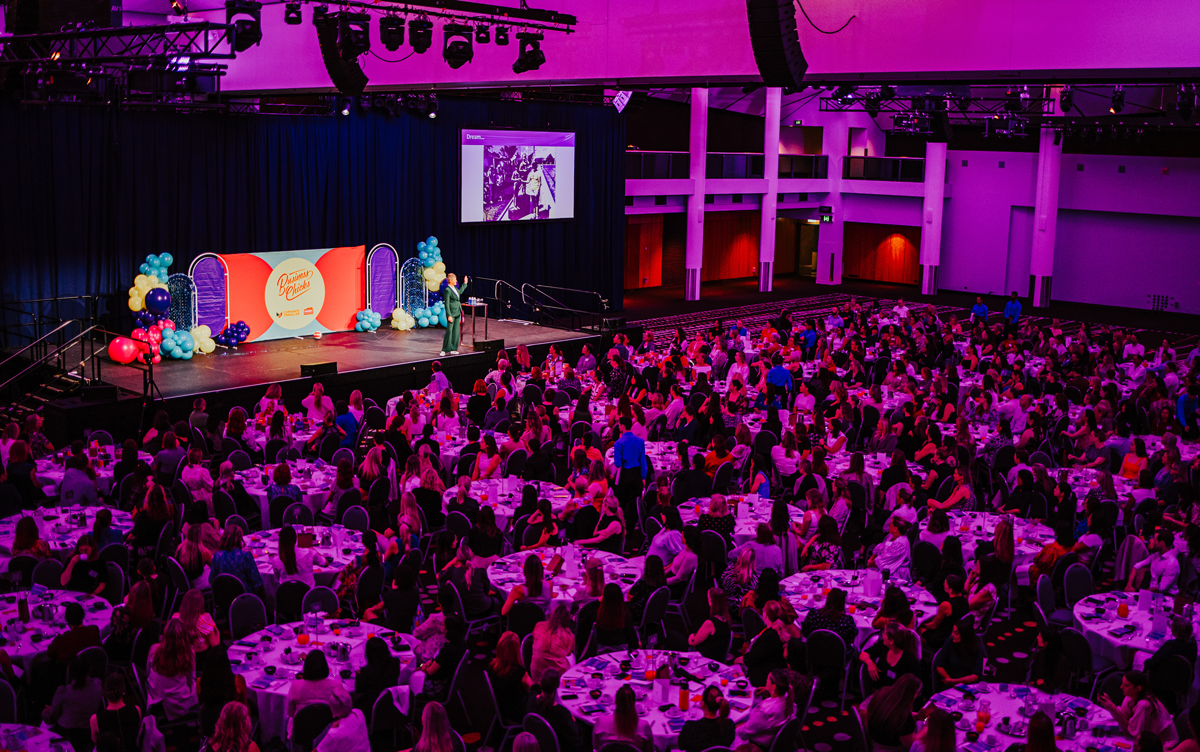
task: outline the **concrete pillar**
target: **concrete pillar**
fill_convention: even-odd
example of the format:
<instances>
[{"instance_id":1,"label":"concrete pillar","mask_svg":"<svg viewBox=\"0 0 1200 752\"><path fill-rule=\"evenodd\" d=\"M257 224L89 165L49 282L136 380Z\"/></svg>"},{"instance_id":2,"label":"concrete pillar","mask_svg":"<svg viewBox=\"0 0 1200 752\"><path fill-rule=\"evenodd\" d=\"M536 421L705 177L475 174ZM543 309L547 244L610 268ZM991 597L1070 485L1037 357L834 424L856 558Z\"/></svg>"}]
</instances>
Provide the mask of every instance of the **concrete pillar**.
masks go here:
<instances>
[{"instance_id":1,"label":"concrete pillar","mask_svg":"<svg viewBox=\"0 0 1200 752\"><path fill-rule=\"evenodd\" d=\"M764 174L767 184L766 192L762 195L761 208L761 222L759 260L759 292L770 292L773 288L773 269L775 257L776 230L777 222L776 212L778 191L778 179L780 127L781 89L777 87L766 88L766 102L764 116Z\"/></svg>"},{"instance_id":2,"label":"concrete pillar","mask_svg":"<svg viewBox=\"0 0 1200 752\"><path fill-rule=\"evenodd\" d=\"M688 198L687 213L685 276L685 300L696 300L700 299L700 285L703 254L705 200L705 175L707 156L707 122L709 93L708 88L692 88L691 95L690 134L689 143L690 169L689 175L694 184L692 195Z\"/></svg>"},{"instance_id":3,"label":"concrete pillar","mask_svg":"<svg viewBox=\"0 0 1200 752\"><path fill-rule=\"evenodd\" d=\"M818 234L816 282L820 284L840 284L842 273L844 218L841 191L844 158L849 148L849 129L847 121L842 117L823 127L823 153L829 154L828 169L829 192L822 204L832 208L832 222L819 224Z\"/></svg>"},{"instance_id":4,"label":"concrete pillar","mask_svg":"<svg viewBox=\"0 0 1200 752\"><path fill-rule=\"evenodd\" d=\"M1049 128L1042 128L1040 134L1038 167L1035 191L1034 224L1031 259L1032 306L1045 307L1050 304L1053 269L1062 146L1061 133Z\"/></svg>"},{"instance_id":5,"label":"concrete pillar","mask_svg":"<svg viewBox=\"0 0 1200 752\"><path fill-rule=\"evenodd\" d=\"M938 291L938 274L940 263L940 254L945 186L947 143L929 141L926 146L923 202L921 218L920 261L920 277L921 295L935 295Z\"/></svg>"}]
</instances>

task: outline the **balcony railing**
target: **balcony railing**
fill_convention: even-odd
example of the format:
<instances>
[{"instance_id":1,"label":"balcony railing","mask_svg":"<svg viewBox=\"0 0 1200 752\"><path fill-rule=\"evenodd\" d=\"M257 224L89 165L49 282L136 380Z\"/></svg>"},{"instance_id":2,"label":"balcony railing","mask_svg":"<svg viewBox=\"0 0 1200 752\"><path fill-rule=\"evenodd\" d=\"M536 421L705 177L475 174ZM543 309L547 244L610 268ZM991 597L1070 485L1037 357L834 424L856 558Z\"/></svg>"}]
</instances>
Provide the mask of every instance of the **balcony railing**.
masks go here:
<instances>
[{"instance_id":1,"label":"balcony railing","mask_svg":"<svg viewBox=\"0 0 1200 752\"><path fill-rule=\"evenodd\" d=\"M689 170L689 152L626 151L626 179L686 179L690 177Z\"/></svg>"},{"instance_id":2,"label":"balcony railing","mask_svg":"<svg viewBox=\"0 0 1200 752\"><path fill-rule=\"evenodd\" d=\"M690 156L688 152L626 151L626 179L687 179L690 175ZM760 179L764 177L765 158L763 154L741 153L708 153L706 159L706 179ZM815 178L822 179L828 177L828 157L824 155L780 155L779 160L779 178Z\"/></svg>"},{"instance_id":3,"label":"balcony railing","mask_svg":"<svg viewBox=\"0 0 1200 752\"><path fill-rule=\"evenodd\" d=\"M779 160L779 178L824 179L828 177L828 155L780 155Z\"/></svg>"},{"instance_id":4,"label":"balcony railing","mask_svg":"<svg viewBox=\"0 0 1200 752\"><path fill-rule=\"evenodd\" d=\"M899 182L923 182L925 167L923 158L852 157L848 156L843 159L843 179L850 179Z\"/></svg>"}]
</instances>

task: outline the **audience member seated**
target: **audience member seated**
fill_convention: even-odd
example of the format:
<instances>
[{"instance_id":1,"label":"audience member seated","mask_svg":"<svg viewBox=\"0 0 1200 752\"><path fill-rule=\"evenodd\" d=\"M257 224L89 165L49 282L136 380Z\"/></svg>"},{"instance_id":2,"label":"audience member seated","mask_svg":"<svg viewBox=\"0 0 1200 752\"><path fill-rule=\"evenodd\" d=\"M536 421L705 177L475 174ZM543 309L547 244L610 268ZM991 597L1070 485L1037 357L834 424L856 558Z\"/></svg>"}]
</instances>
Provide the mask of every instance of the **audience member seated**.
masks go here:
<instances>
[{"instance_id":1,"label":"audience member seated","mask_svg":"<svg viewBox=\"0 0 1200 752\"><path fill-rule=\"evenodd\" d=\"M304 661L302 675L293 680L287 694L285 708L285 714L288 719L288 735L291 739L293 721L298 711L309 704L322 703L329 705L334 719L345 718L352 710L352 700L344 688L340 678L330 676L330 669L324 652L320 650L310 650Z\"/></svg>"},{"instance_id":2,"label":"audience member seated","mask_svg":"<svg viewBox=\"0 0 1200 752\"><path fill-rule=\"evenodd\" d=\"M734 742L736 730L734 723L729 719L730 706L717 685L709 685L703 692L700 705L703 715L700 719L686 721L679 732L678 747L682 752L701 752L715 746L730 747Z\"/></svg>"}]
</instances>

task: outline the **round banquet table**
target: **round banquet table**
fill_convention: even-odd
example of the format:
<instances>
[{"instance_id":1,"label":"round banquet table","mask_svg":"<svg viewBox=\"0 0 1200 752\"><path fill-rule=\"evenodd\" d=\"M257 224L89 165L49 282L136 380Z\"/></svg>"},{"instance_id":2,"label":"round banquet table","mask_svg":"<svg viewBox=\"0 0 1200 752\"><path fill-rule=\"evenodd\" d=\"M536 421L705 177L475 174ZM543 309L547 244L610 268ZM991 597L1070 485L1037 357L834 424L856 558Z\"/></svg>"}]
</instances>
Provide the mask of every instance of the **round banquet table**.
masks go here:
<instances>
[{"instance_id":1,"label":"round banquet table","mask_svg":"<svg viewBox=\"0 0 1200 752\"><path fill-rule=\"evenodd\" d=\"M864 468L867 474L871 476L876 486L878 485L883 471L891 466L891 457L883 453L864 453ZM844 450L826 458L826 463L829 468L831 476L839 477L849 469L850 461L853 453ZM927 474L926 469L918 464L909 462L908 467L911 473L919 479L924 479Z\"/></svg>"},{"instance_id":2,"label":"round banquet table","mask_svg":"<svg viewBox=\"0 0 1200 752\"><path fill-rule=\"evenodd\" d=\"M251 449L257 452L262 452L268 442L266 432L255 427L248 426L243 435L243 442ZM290 447L303 453L308 442L316 432L316 429L293 430ZM265 458L269 464L275 464L276 457Z\"/></svg>"},{"instance_id":3,"label":"round banquet table","mask_svg":"<svg viewBox=\"0 0 1200 752\"><path fill-rule=\"evenodd\" d=\"M931 701L943 710L963 713L963 718L956 723L956 747L967 752L998 752L1025 739L1028 721L1024 705L1030 692L1036 704L1032 712L1045 708L1054 719L1058 750L1065 752L1084 752L1088 747L1107 752L1118 752L1111 744L1112 737L1125 738L1109 712L1085 698L1061 693L1053 695L1021 685L985 682L947 690L934 695ZM991 718L977 742L969 742L965 734L975 731L980 702L989 702ZM1072 712L1080 723L1086 721L1087 729L1079 728L1073 739L1064 740L1061 735L1063 729L1061 717L1055 717L1064 712ZM973 701L966 698L963 689L969 689L975 696ZM1101 729L1102 737L1096 734L1097 729Z\"/></svg>"},{"instance_id":4,"label":"round banquet table","mask_svg":"<svg viewBox=\"0 0 1200 752\"><path fill-rule=\"evenodd\" d=\"M669 476L681 471L676 450L676 441L664 441L656 442L646 441L645 448L647 457L655 473L664 473ZM611 473L615 473L614 456L614 448L610 446L604 454L605 468ZM689 446L689 457L693 457L698 453L707 453L707 448L696 446Z\"/></svg>"},{"instance_id":5,"label":"round banquet table","mask_svg":"<svg viewBox=\"0 0 1200 752\"><path fill-rule=\"evenodd\" d=\"M551 580L553 591L551 597L556 600L564 599L571 603L587 598L583 577L584 563L588 558L595 557L603 562L606 582L617 583L624 596L642 575L645 557L626 558L622 556L596 550L569 546L565 547L547 547L532 551L518 552L498 559L489 566L487 571L489 580L499 595L506 599L512 588L524 582L523 563L531 555L540 557L544 566L548 565L556 554L562 553L565 558L570 558L572 548L579 557L578 575L573 578L566 576L567 565L564 561L562 573Z\"/></svg>"},{"instance_id":6,"label":"round banquet table","mask_svg":"<svg viewBox=\"0 0 1200 752\"><path fill-rule=\"evenodd\" d=\"M859 632L857 645L861 646L868 635L875 631L871 624L877 615L887 586L880 586L878 594L869 596L864 577L869 571L875 576L880 573L869 570L835 570L834 569L797 573L781 580L781 591L797 612L797 623L802 623L810 610L825 606L825 589L839 588L847 592L847 612L852 615ZM938 606L936 599L919 585L892 580L888 585L899 587L909 598L910 606L918 622L934 613ZM854 647L847 645L848 651Z\"/></svg>"},{"instance_id":7,"label":"round banquet table","mask_svg":"<svg viewBox=\"0 0 1200 752\"><path fill-rule=\"evenodd\" d=\"M22 516L32 516L37 526L40 538L47 541L55 557L65 564L73 554L75 545L79 537L92 531L97 513L103 507L91 507L69 506L34 511L31 515L16 515L0 520L0 556L11 557L16 525ZM123 533L131 532L133 525L131 514L117 510L110 510L112 514L112 528ZM77 520L74 524L69 519L79 514L85 515L85 524L79 527Z\"/></svg>"},{"instance_id":8,"label":"round banquet table","mask_svg":"<svg viewBox=\"0 0 1200 752\"><path fill-rule=\"evenodd\" d=\"M366 550L362 543L362 533L347 529L340 525L329 527L317 526L309 528L297 528L298 534L302 530L311 530L314 534L313 551L324 558L325 563L318 565L314 562L313 572L316 585L332 587L344 567L352 562L357 555L364 554ZM278 537L280 528L253 533L246 539L246 545L254 558L264 582L264 586L268 595L273 596L279 584L270 560L278 556ZM332 545L320 545L320 538L326 530L332 533Z\"/></svg>"},{"instance_id":9,"label":"round banquet table","mask_svg":"<svg viewBox=\"0 0 1200 752\"><path fill-rule=\"evenodd\" d=\"M481 507L485 505L493 507L497 526L503 531L507 531L520 504L524 486L533 484L538 488L538 499L545 498L550 500L554 514L560 514L571 499L571 494L564 488L548 482L540 481L527 482L517 477L503 479L488 479L471 482L470 496L476 500ZM457 497L458 489L456 485L448 486L443 495L443 512L448 512L448 504Z\"/></svg>"},{"instance_id":10,"label":"round banquet table","mask_svg":"<svg viewBox=\"0 0 1200 752\"><path fill-rule=\"evenodd\" d=\"M72 748L70 742L60 737L51 730L36 727L17 724L0 724L0 744L3 748L21 752L70 752Z\"/></svg>"},{"instance_id":11,"label":"round banquet table","mask_svg":"<svg viewBox=\"0 0 1200 752\"><path fill-rule=\"evenodd\" d=\"M1169 627L1164 635L1152 637L1151 611L1139 609L1139 594L1116 591L1088 596L1078 601L1073 608L1075 626L1086 636L1094 655L1107 659L1123 669L1133 667L1137 651L1144 651L1147 657L1159 648L1166 639L1170 638ZM1117 608L1122 601L1129 606L1129 616L1124 618L1117 616ZM1173 596L1166 596L1168 609L1173 603ZM1168 624L1176 617L1169 615Z\"/></svg>"},{"instance_id":12,"label":"round banquet table","mask_svg":"<svg viewBox=\"0 0 1200 752\"><path fill-rule=\"evenodd\" d=\"M590 725L613 712L616 691L627 682L634 690L638 715L645 718L651 726L655 751L663 752L676 746L680 729L686 720L696 720L704 716L700 707L701 692L705 686L719 683L730 702L730 717L736 724L747 716L751 705L753 689L745 678L739 665L729 666L706 660L697 652L670 653L666 651L655 651L653 661L672 653L688 664L682 668L700 681L689 683L689 711L679 710L679 685L668 686L668 700L663 700L658 686L644 678L644 668L650 660L648 651L639 651L632 661L632 674L622 672L620 662L630 657L624 650L587 659L563 673L559 696L561 704L569 710L574 718ZM590 692L597 689L603 694L597 699L592 699ZM731 691L745 694L739 697L730 696ZM669 703L675 707L665 710L660 709Z\"/></svg>"},{"instance_id":13,"label":"round banquet table","mask_svg":"<svg viewBox=\"0 0 1200 752\"><path fill-rule=\"evenodd\" d=\"M39 459L36 463L36 474L47 496L57 496L65 474L65 467L56 463L54 456ZM104 496L111 496L113 492L113 476L116 460L110 457L103 462L103 466L93 457L92 466L96 476L96 486L100 494ZM139 450L138 458L150 465L153 461L153 456Z\"/></svg>"},{"instance_id":14,"label":"round banquet table","mask_svg":"<svg viewBox=\"0 0 1200 752\"><path fill-rule=\"evenodd\" d=\"M27 624L22 624L18 619L19 608L17 595L0 596L0 623L4 624L6 630L19 624L21 631L16 637L9 631L0 632L5 641L3 647L14 663L22 666L23 670L29 671L34 658L45 651L56 636L69 630L64 618L64 604L71 601L79 602L84 608L84 625L99 627L102 638L108 635L113 607L103 598L84 593L55 589L41 589L42 596L30 595L29 604L31 616L35 605L53 605L57 607L53 620L48 623L33 617Z\"/></svg>"},{"instance_id":15,"label":"round banquet table","mask_svg":"<svg viewBox=\"0 0 1200 752\"><path fill-rule=\"evenodd\" d=\"M298 460L287 463L291 469L293 478L292 483L301 489L303 503L315 514L323 510L328 502L330 488L336 477L336 468L323 463L305 460ZM270 518L267 488L272 483L270 470L259 465L249 470L237 472L237 477L242 480L245 490L259 505L262 520L269 525ZM263 473L267 472L267 482L263 482ZM276 465L272 463L267 467L271 469Z\"/></svg>"},{"instance_id":16,"label":"round banquet table","mask_svg":"<svg viewBox=\"0 0 1200 752\"><path fill-rule=\"evenodd\" d=\"M1006 515L972 512L961 513L950 512L950 534L960 539L962 545L964 561L973 561L976 546L982 542L991 542L994 537L996 526ZM1042 523L1018 517L1012 517L1014 537L1014 568L1030 565L1044 545L1054 540L1054 531ZM919 523L921 531L928 528L929 518L927 517Z\"/></svg>"},{"instance_id":17,"label":"round banquet table","mask_svg":"<svg viewBox=\"0 0 1200 752\"><path fill-rule=\"evenodd\" d=\"M730 506L729 514L734 515L732 504L736 501L739 507L735 517L734 541L737 546L755 540L758 524L769 523L774 503L769 499L762 499L756 494L725 496ZM700 516L708 511L712 497L699 497L680 504L678 508L685 524L697 524ZM792 522L799 524L802 520L805 510L786 504Z\"/></svg>"},{"instance_id":18,"label":"round banquet table","mask_svg":"<svg viewBox=\"0 0 1200 752\"><path fill-rule=\"evenodd\" d=\"M257 705L264 739L276 736L287 739L286 698L295 674L302 670L303 659L314 646L313 641L301 646L295 629L301 625L297 624L273 625L232 643L229 653L234 672L242 675L246 682L249 699ZM365 643L373 635L385 638L392 653L401 662L401 685L406 683L413 695L423 690L425 674L418 670L419 662L412 650L420 641L409 634L400 634L401 649L392 648L391 631L365 623L356 627L347 621L330 621L323 626L315 644L328 651L327 645L346 644L350 646L349 663L343 663L327 653L331 677L338 678L342 671L356 672L366 664ZM348 694L354 691L354 673L341 679ZM275 673L269 676L264 669L269 665L275 667Z\"/></svg>"},{"instance_id":19,"label":"round banquet table","mask_svg":"<svg viewBox=\"0 0 1200 752\"><path fill-rule=\"evenodd\" d=\"M1081 513L1086 511L1086 497L1090 491L1098 486L1097 476L1099 471L1094 468L1069 468L1067 472L1067 481L1076 495L1078 504L1077 511ZM1122 503L1118 503L1118 525L1122 522L1124 512L1120 507L1124 500L1130 497L1134 488L1136 488L1136 483L1113 473L1112 478L1115 490Z\"/></svg>"}]
</instances>

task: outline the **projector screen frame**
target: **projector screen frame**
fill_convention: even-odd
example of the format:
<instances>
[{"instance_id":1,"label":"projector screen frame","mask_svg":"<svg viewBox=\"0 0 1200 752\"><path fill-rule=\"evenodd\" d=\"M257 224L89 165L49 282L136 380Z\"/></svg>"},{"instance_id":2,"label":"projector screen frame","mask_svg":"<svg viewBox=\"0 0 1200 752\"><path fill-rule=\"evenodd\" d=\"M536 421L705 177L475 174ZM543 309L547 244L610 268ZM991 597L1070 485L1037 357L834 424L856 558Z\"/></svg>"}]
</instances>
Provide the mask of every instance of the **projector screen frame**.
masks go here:
<instances>
[{"instance_id":1,"label":"projector screen frame","mask_svg":"<svg viewBox=\"0 0 1200 752\"><path fill-rule=\"evenodd\" d=\"M574 200L577 184L573 167L572 171L571 190L573 208L571 217L557 217L542 219L530 219L499 221L475 220L463 220L463 200L464 192L463 161L464 133L470 131L502 131L533 133L556 133L571 134L574 139L573 149L578 152L580 134L577 130L547 127L537 128L483 125L483 126L460 127L457 146L458 156L457 172L458 188L456 198L457 202L455 220L458 225L473 227L492 227L521 226L531 224L564 223L578 220L577 205Z\"/></svg>"}]
</instances>

